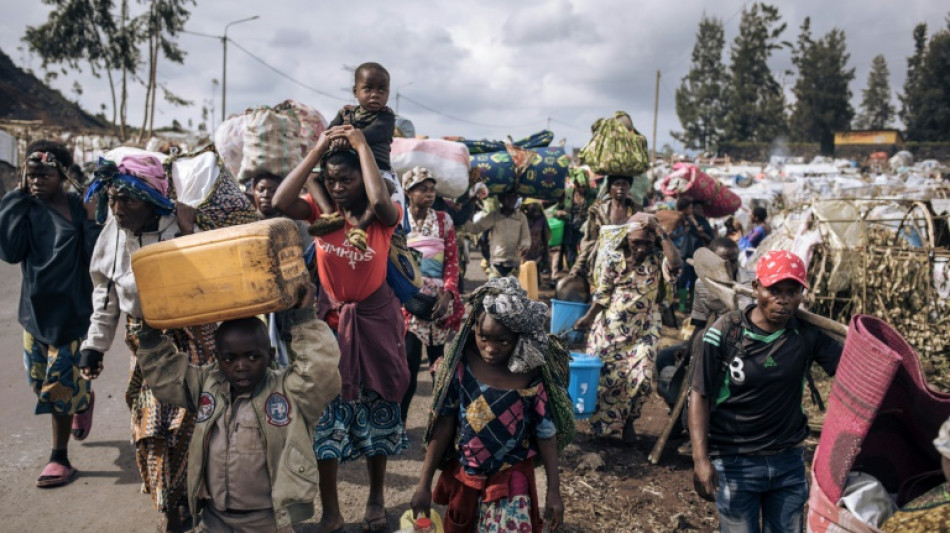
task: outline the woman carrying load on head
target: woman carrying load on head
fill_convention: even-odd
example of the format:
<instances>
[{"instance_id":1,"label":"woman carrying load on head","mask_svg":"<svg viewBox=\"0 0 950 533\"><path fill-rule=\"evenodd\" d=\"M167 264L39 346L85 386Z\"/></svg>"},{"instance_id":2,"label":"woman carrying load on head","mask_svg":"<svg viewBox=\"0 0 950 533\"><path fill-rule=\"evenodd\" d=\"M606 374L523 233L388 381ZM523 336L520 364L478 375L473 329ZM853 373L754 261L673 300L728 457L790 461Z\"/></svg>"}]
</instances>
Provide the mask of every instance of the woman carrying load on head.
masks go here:
<instances>
[{"instance_id":1,"label":"woman carrying load on head","mask_svg":"<svg viewBox=\"0 0 950 533\"><path fill-rule=\"evenodd\" d=\"M135 355L137 344L135 333L143 324L142 308L131 266L131 253L145 246L193 232L194 209L168 199L168 183L161 162L151 154L127 155L117 163L101 159L85 199L97 201L96 220L105 224L93 252L90 268L93 284L93 312L87 336L81 347L82 359L79 366L87 379L97 379L103 367L103 355L111 346L117 331L120 313L127 314L125 341L132 353L131 374L125 397L132 414L131 427L136 450L136 462L143 480L142 491L151 495L154 506L163 513L162 526L165 531L185 531L188 520L187 498L185 494L188 446L196 419L184 409L163 405L154 398L137 365ZM207 325L170 332L181 351L189 353L192 364L202 365L213 361L215 325Z\"/></svg>"},{"instance_id":2,"label":"woman carrying load on head","mask_svg":"<svg viewBox=\"0 0 950 533\"><path fill-rule=\"evenodd\" d=\"M427 168L417 167L403 174L403 187L409 202L408 212L410 229L407 239L408 244L422 253L423 292L437 298L430 321L423 319L403 310L406 321L406 349L409 366L409 387L401 403L403 422L407 420L410 404L417 385L417 374L421 364L422 350L425 345L430 367L443 355L444 347L452 333L458 331L464 309L460 300L458 250L453 222L447 213L432 208L435 201L437 180Z\"/></svg>"},{"instance_id":3,"label":"woman carrying load on head","mask_svg":"<svg viewBox=\"0 0 950 533\"><path fill-rule=\"evenodd\" d=\"M599 356L603 363L599 382L597 407L590 421L593 434L599 437L611 437L620 434L626 443L633 443L635 438L633 423L640 414L643 402L652 390L656 354L661 325L659 301L665 272L676 272L682 267L678 251L653 215L638 213L629 219L616 249L606 254L603 268L598 270L597 289L593 294L591 308L573 326L580 331L591 330L588 342L588 353Z\"/></svg>"},{"instance_id":4,"label":"woman carrying load on head","mask_svg":"<svg viewBox=\"0 0 950 533\"><path fill-rule=\"evenodd\" d=\"M630 191L633 180L631 176L610 175L606 176L606 193L589 208L587 218L586 229L580 242L580 248L575 262L571 268L570 277L586 277L589 281L593 281L594 264L597 258L598 241L601 227L607 225L622 225L632 216L642 210L641 206L636 203L630 195Z\"/></svg>"}]
</instances>

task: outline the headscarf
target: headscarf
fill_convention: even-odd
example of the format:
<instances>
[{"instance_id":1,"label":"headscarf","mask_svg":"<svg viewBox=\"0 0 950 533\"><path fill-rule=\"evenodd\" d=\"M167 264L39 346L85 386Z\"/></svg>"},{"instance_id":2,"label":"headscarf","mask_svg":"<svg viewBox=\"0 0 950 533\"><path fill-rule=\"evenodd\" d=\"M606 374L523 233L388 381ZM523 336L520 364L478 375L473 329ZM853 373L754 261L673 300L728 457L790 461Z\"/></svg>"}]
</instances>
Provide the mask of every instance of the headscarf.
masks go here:
<instances>
[{"instance_id":1,"label":"headscarf","mask_svg":"<svg viewBox=\"0 0 950 533\"><path fill-rule=\"evenodd\" d=\"M938 452L946 459L950 460L950 419L949 419L943 423L939 430L937 438L934 439L933 443Z\"/></svg>"},{"instance_id":2,"label":"headscarf","mask_svg":"<svg viewBox=\"0 0 950 533\"><path fill-rule=\"evenodd\" d=\"M447 400L451 382L456 376L469 340L475 333L475 322L483 311L520 335L507 367L513 372L522 373L538 368L549 399L550 412L558 430L557 439L559 451L568 445L575 434L574 407L566 387L569 380L570 355L558 338L552 334L546 333L547 306L529 299L514 276L489 281L474 291L469 300L472 306L472 310L446 354L433 382L433 403L425 436L426 443L431 440L438 415ZM449 448L442 460L451 460L456 450Z\"/></svg>"},{"instance_id":3,"label":"headscarf","mask_svg":"<svg viewBox=\"0 0 950 533\"><path fill-rule=\"evenodd\" d=\"M77 191L82 191L82 186L76 180L70 177L65 166L56 157L52 152L45 152L37 151L29 154L26 159L26 165L24 168L24 175L26 172L26 166L33 165L39 165L53 168L59 172L62 178L67 180Z\"/></svg>"},{"instance_id":4,"label":"headscarf","mask_svg":"<svg viewBox=\"0 0 950 533\"><path fill-rule=\"evenodd\" d=\"M469 299L473 308L472 315L477 316L483 311L519 336L508 363L508 369L515 373L526 373L545 364L545 354L548 350L550 340L545 325L547 318L547 305L528 299L527 294L515 277L509 276L488 281L473 292Z\"/></svg>"},{"instance_id":5,"label":"headscarf","mask_svg":"<svg viewBox=\"0 0 950 533\"><path fill-rule=\"evenodd\" d=\"M168 190L168 182L161 162L152 155L128 155L117 165L112 161L101 158L94 174L95 177L85 196L85 201L89 202L92 198L97 198L96 220L101 224L105 222L108 209L107 191L109 187L115 187L121 192L136 199L152 204L156 213L163 216L171 214L174 208L173 202L167 198Z\"/></svg>"},{"instance_id":6,"label":"headscarf","mask_svg":"<svg viewBox=\"0 0 950 533\"><path fill-rule=\"evenodd\" d=\"M642 212L638 212L632 216L627 221L627 232L628 236L636 236L643 240L656 240L659 235L659 225L655 215Z\"/></svg>"}]
</instances>

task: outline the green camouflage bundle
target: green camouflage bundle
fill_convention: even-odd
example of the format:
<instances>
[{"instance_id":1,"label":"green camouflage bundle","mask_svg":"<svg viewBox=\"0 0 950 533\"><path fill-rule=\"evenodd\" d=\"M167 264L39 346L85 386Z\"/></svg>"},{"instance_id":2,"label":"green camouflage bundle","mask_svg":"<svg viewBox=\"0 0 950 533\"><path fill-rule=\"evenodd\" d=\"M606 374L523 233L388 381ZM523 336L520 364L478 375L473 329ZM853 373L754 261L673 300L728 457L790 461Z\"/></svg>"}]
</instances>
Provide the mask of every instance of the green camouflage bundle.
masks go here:
<instances>
[{"instance_id":1,"label":"green camouflage bundle","mask_svg":"<svg viewBox=\"0 0 950 533\"><path fill-rule=\"evenodd\" d=\"M547 359L548 363L542 366L542 378L549 397L549 406L557 431L557 444L559 450L563 450L573 440L576 431L573 402L568 394L570 356L559 337L551 333Z\"/></svg>"},{"instance_id":2,"label":"green camouflage bundle","mask_svg":"<svg viewBox=\"0 0 950 533\"><path fill-rule=\"evenodd\" d=\"M598 119L592 126L593 135L590 141L580 150L579 157L581 163L589 165L594 173L602 175L610 175L633 176L643 173L647 170L649 163L646 138L638 133L635 129L631 131L620 121L620 117L629 117L626 113L618 110L612 118Z\"/></svg>"}]
</instances>

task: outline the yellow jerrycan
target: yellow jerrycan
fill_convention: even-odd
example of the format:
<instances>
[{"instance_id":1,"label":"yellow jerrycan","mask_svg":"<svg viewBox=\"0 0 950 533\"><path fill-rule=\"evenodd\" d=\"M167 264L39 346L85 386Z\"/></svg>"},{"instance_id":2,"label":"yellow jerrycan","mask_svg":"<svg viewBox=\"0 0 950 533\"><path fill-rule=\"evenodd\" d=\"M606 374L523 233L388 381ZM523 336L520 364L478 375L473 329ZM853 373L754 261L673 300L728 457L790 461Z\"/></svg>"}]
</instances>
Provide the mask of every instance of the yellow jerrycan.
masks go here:
<instances>
[{"instance_id":1,"label":"yellow jerrycan","mask_svg":"<svg viewBox=\"0 0 950 533\"><path fill-rule=\"evenodd\" d=\"M428 521L422 520L423 516L418 517L414 517L412 509L408 509L400 518L400 527L399 532L404 532L439 533L443 533L444 531L442 520L440 516L433 507L429 512Z\"/></svg>"},{"instance_id":2,"label":"yellow jerrycan","mask_svg":"<svg viewBox=\"0 0 950 533\"><path fill-rule=\"evenodd\" d=\"M279 218L219 229L182 237L143 247L132 254L131 262L145 321L154 328L171 329L253 316L291 308L297 301L300 287L308 281L308 273L304 262L301 238L295 221Z\"/></svg>"},{"instance_id":3,"label":"yellow jerrycan","mask_svg":"<svg viewBox=\"0 0 950 533\"><path fill-rule=\"evenodd\" d=\"M538 269L536 261L525 261L521 263L519 271L519 281L522 288L526 291L529 298L533 300L538 300Z\"/></svg>"}]
</instances>

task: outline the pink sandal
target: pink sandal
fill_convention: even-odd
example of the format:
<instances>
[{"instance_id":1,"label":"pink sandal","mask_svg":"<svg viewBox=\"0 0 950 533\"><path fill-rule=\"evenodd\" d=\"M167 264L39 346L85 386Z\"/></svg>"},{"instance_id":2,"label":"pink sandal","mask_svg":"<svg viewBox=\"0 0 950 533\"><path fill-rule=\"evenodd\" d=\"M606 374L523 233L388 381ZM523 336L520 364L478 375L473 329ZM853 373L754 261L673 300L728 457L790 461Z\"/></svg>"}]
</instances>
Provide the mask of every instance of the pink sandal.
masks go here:
<instances>
[{"instance_id":1,"label":"pink sandal","mask_svg":"<svg viewBox=\"0 0 950 533\"><path fill-rule=\"evenodd\" d=\"M54 462L49 462L43 470L36 482L36 486L42 488L50 488L62 486L71 482L78 472L76 469Z\"/></svg>"},{"instance_id":2,"label":"pink sandal","mask_svg":"<svg viewBox=\"0 0 950 533\"><path fill-rule=\"evenodd\" d=\"M93 420L93 413L95 401L95 395L94 391L90 391L90 399L88 408L84 411L74 415L72 424L71 433L73 437L76 441L83 441L88 437L91 431Z\"/></svg>"}]
</instances>

